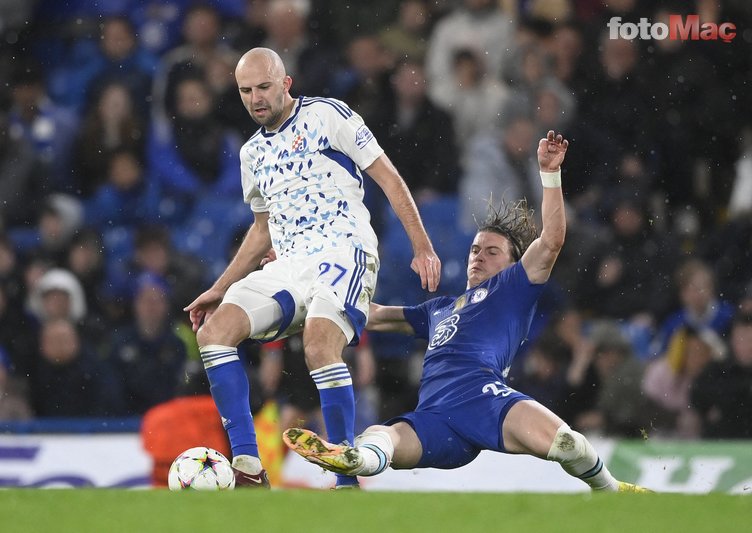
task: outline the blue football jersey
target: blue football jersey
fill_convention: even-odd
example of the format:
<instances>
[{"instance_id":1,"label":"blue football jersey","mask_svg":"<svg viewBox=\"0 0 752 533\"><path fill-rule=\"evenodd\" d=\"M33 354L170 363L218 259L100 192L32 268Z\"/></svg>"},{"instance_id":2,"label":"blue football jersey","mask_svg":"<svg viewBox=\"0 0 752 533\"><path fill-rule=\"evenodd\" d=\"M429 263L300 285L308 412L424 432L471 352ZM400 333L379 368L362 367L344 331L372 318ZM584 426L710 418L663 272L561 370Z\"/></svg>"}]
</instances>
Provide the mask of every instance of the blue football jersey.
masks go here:
<instances>
[{"instance_id":1,"label":"blue football jersey","mask_svg":"<svg viewBox=\"0 0 752 533\"><path fill-rule=\"evenodd\" d=\"M456 298L446 297L435 298L417 306L404 308L404 315L415 331L417 337L426 339L429 343L425 355L417 410L444 405L452 400L464 380L477 378L479 374L492 375L503 382L516 353L525 340L544 284L531 284L520 261Z\"/></svg>"}]
</instances>

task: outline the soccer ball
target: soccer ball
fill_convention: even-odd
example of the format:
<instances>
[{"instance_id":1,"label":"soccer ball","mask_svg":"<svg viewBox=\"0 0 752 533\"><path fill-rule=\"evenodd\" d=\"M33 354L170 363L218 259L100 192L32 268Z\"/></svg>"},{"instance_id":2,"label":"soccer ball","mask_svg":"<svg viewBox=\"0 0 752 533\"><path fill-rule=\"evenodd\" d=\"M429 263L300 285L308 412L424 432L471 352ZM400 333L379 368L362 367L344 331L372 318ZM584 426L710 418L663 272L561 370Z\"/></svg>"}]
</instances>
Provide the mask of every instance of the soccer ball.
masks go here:
<instances>
[{"instance_id":1,"label":"soccer ball","mask_svg":"<svg viewBox=\"0 0 752 533\"><path fill-rule=\"evenodd\" d=\"M221 453L211 448L203 447L194 447L183 452L172 463L168 476L168 489L175 491L188 489L201 490L226 490L233 489L235 485L235 477L229 460Z\"/></svg>"}]
</instances>

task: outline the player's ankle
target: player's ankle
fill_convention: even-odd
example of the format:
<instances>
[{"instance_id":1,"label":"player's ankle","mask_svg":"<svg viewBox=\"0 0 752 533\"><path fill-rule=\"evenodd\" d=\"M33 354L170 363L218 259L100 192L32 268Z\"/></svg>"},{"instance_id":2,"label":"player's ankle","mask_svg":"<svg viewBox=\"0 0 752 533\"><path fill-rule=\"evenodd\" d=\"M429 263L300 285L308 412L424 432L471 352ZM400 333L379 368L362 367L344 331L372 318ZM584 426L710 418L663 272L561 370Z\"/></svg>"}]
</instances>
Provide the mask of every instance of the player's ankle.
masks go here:
<instances>
[{"instance_id":1,"label":"player's ankle","mask_svg":"<svg viewBox=\"0 0 752 533\"><path fill-rule=\"evenodd\" d=\"M233 458L232 463L233 468L234 468L248 474L255 475L260 473L263 469L260 459L250 455L238 455Z\"/></svg>"},{"instance_id":2,"label":"player's ankle","mask_svg":"<svg viewBox=\"0 0 752 533\"><path fill-rule=\"evenodd\" d=\"M356 438L357 448L360 455L360 465L356 474L367 476L376 475L384 471L391 463L394 453L394 446L390 436L386 431L368 431Z\"/></svg>"}]
</instances>

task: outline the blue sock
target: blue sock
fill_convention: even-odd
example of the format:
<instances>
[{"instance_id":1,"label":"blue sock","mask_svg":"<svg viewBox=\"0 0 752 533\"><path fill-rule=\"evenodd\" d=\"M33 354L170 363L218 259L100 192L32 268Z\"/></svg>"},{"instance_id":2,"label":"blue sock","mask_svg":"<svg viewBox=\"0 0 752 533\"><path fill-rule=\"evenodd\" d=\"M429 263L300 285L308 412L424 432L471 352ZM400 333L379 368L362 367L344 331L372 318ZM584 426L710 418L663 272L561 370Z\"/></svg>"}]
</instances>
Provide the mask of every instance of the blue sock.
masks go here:
<instances>
[{"instance_id":1,"label":"blue sock","mask_svg":"<svg viewBox=\"0 0 752 533\"><path fill-rule=\"evenodd\" d=\"M351 377L347 366L343 363L335 363L310 372L311 376L315 382L319 392L321 403L321 407L329 441L338 444L346 441L352 445L354 438L355 404ZM357 478L352 476L345 476L337 474L337 486L346 485L357 485Z\"/></svg>"},{"instance_id":2,"label":"blue sock","mask_svg":"<svg viewBox=\"0 0 752 533\"><path fill-rule=\"evenodd\" d=\"M249 402L250 388L245 370L239 359L236 348L216 345L210 345L200 349L201 355L211 387L211 393L229 437L233 457L240 455L248 455L259 457L255 430Z\"/></svg>"}]
</instances>

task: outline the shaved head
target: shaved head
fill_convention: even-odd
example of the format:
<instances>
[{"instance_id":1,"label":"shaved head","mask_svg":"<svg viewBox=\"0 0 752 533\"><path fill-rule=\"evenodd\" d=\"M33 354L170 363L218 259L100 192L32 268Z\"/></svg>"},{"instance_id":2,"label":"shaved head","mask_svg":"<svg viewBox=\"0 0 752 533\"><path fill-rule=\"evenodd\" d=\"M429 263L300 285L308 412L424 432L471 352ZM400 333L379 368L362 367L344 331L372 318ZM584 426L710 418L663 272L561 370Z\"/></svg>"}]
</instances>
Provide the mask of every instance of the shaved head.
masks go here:
<instances>
[{"instance_id":1,"label":"shaved head","mask_svg":"<svg viewBox=\"0 0 752 533\"><path fill-rule=\"evenodd\" d=\"M239 59L236 69L236 77L239 70L253 66L259 66L267 71L271 77L280 79L285 77L286 73L284 65L279 55L274 51L268 48L258 47L248 51Z\"/></svg>"},{"instance_id":2,"label":"shaved head","mask_svg":"<svg viewBox=\"0 0 752 533\"><path fill-rule=\"evenodd\" d=\"M235 70L235 75L241 98L245 107L255 122L268 129L273 130L279 127L290 114L294 105L294 101L290 95L289 90L292 84L292 80L286 73L283 62L276 52L267 48L253 48L244 54L239 61Z\"/></svg>"}]
</instances>

